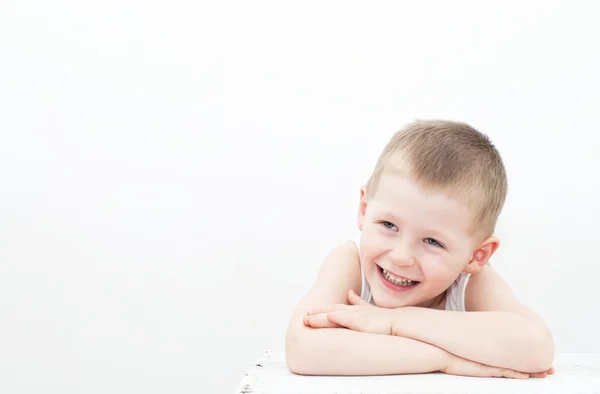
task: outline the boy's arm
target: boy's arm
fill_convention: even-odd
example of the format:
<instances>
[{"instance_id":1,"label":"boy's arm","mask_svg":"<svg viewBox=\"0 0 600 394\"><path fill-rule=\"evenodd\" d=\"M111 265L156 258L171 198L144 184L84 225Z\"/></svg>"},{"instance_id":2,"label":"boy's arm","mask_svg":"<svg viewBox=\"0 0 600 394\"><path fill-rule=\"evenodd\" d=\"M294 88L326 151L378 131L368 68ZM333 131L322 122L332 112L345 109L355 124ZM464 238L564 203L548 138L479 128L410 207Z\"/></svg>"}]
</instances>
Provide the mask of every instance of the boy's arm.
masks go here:
<instances>
[{"instance_id":1,"label":"boy's arm","mask_svg":"<svg viewBox=\"0 0 600 394\"><path fill-rule=\"evenodd\" d=\"M333 304L347 304L347 292L351 289L360 294L361 281L359 257L355 246L349 242L335 248L324 261L314 285L297 306L290 321L286 335L286 361L289 369L294 373L309 375L374 375L433 372L446 368L454 356L437 347L411 339L386 335L381 335L359 332L342 328L311 328L304 325L302 319L309 310Z\"/></svg>"},{"instance_id":2,"label":"boy's arm","mask_svg":"<svg viewBox=\"0 0 600 394\"><path fill-rule=\"evenodd\" d=\"M443 371L449 363L452 356L447 352L437 347L407 338L359 332L342 328L329 328L317 329L305 327L288 336L286 344L286 356L288 368L294 373L304 375L324 375L343 376L405 374L413 374Z\"/></svg>"},{"instance_id":3,"label":"boy's arm","mask_svg":"<svg viewBox=\"0 0 600 394\"><path fill-rule=\"evenodd\" d=\"M551 368L554 357L554 343L550 331L542 319L530 309L520 303L513 295L510 289L503 279L488 266L484 266L478 274L472 275L466 288L465 301L467 312L453 312L413 307L400 308L395 315L394 334L428 343L442 348L456 355L484 364L526 372L541 372Z\"/></svg>"}]
</instances>

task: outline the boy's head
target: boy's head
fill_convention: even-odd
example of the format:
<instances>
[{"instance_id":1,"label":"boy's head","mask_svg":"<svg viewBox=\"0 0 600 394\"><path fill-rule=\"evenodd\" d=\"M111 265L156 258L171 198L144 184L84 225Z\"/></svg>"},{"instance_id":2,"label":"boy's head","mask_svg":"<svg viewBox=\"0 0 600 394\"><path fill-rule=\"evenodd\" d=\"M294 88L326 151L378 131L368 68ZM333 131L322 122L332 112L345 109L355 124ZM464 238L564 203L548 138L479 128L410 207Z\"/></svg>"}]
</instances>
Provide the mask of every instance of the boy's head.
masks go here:
<instances>
[{"instance_id":1,"label":"boy's head","mask_svg":"<svg viewBox=\"0 0 600 394\"><path fill-rule=\"evenodd\" d=\"M375 195L381 175L388 173L405 175L424 189L443 194L451 198L458 199L468 204L473 213L473 229L488 235L493 234L497 219L502 209L507 193L507 179L505 169L500 155L488 137L464 123L438 120L414 122L396 133L388 143L379 158L368 184L368 196Z\"/></svg>"},{"instance_id":2,"label":"boy's head","mask_svg":"<svg viewBox=\"0 0 600 394\"><path fill-rule=\"evenodd\" d=\"M500 155L488 138L467 124L451 121L415 121L395 134L384 149L366 186L362 188L358 222L361 232L361 258L367 279L371 285L375 302L381 306L424 305L443 293L462 271L476 274L498 247L498 240L492 236L507 193L506 172Z\"/></svg>"}]
</instances>

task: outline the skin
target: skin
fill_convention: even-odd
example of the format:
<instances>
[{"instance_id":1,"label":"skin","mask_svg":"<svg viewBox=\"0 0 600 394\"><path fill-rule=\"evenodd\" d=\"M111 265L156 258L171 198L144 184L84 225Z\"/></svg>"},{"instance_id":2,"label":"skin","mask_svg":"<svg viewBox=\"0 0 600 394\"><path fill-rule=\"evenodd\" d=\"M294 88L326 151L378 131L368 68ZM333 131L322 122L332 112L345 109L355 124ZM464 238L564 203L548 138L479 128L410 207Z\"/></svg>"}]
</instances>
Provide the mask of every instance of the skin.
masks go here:
<instances>
[{"instance_id":1,"label":"skin","mask_svg":"<svg viewBox=\"0 0 600 394\"><path fill-rule=\"evenodd\" d=\"M360 252L347 244L337 247L325 261L316 282L295 309L286 337L288 364L294 372L317 374L362 374L413 373L437 371L472 376L543 377L554 372L552 368L554 346L551 334L542 319L516 299L504 281L486 264L500 244L498 238L471 231L474 217L463 202L424 189L410 179L399 174L384 174L369 199L365 186L361 190L358 214L358 226L361 231ZM466 313L444 312L445 291L461 272L472 274L465 293ZM380 268L420 283L407 291L398 291L385 286ZM376 306L368 304L359 298L361 267L370 286ZM315 346L313 355L298 348ZM417 363L414 359L415 354L429 355ZM373 350L372 359L367 360L368 348ZM410 354L410 360L398 354Z\"/></svg>"},{"instance_id":2,"label":"skin","mask_svg":"<svg viewBox=\"0 0 600 394\"><path fill-rule=\"evenodd\" d=\"M445 291L454 281L461 272L476 273L495 251L500 243L494 236L484 239L480 236L471 235L470 230L472 223L470 210L463 204L438 193L428 192L420 188L408 178L398 175L382 174L377 190L367 203L365 188L361 189L361 198L359 206L358 226L361 231L360 246L360 260L376 304L385 308L394 308L406 306L439 307ZM422 282L409 292L399 293L384 286L380 279L379 266L400 276Z\"/></svg>"}]
</instances>

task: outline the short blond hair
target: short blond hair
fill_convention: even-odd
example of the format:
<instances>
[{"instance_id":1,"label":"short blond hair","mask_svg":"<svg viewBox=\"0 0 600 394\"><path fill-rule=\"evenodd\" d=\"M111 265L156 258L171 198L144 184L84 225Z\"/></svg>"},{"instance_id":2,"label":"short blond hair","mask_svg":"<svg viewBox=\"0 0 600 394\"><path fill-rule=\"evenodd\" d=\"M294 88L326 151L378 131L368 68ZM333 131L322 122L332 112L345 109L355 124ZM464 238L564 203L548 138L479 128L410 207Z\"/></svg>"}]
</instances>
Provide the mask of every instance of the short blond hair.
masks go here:
<instances>
[{"instance_id":1,"label":"short blond hair","mask_svg":"<svg viewBox=\"0 0 600 394\"><path fill-rule=\"evenodd\" d=\"M452 198L465 199L474 213L473 232L481 230L490 236L495 230L496 223L504 204L508 189L506 171L500 154L487 136L465 123L445 120L417 120L395 133L385 147L378 160L367 185L367 197L372 196L376 191L380 176L387 171L400 171L424 188L445 193Z\"/></svg>"}]
</instances>

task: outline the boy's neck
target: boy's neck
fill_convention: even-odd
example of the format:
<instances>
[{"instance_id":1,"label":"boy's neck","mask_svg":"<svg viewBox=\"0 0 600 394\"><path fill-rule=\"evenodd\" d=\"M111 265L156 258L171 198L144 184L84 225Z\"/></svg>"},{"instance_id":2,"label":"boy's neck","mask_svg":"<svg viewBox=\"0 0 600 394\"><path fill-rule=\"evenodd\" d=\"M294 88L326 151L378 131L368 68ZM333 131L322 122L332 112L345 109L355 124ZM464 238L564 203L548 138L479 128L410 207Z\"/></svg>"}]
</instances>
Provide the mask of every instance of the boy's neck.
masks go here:
<instances>
[{"instance_id":1,"label":"boy's neck","mask_svg":"<svg viewBox=\"0 0 600 394\"><path fill-rule=\"evenodd\" d=\"M445 307L447 290L430 300L424 302L416 306L431 309L445 310Z\"/></svg>"}]
</instances>

